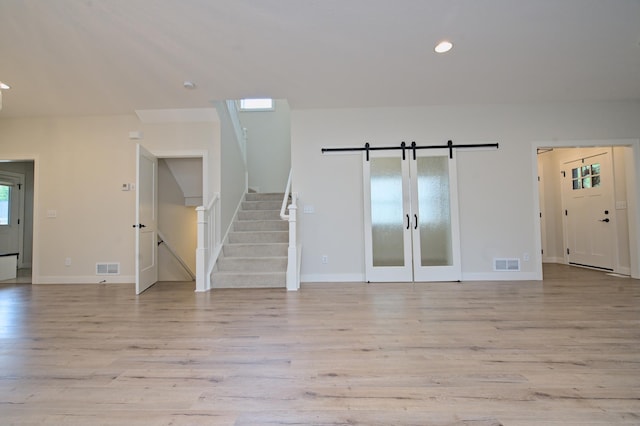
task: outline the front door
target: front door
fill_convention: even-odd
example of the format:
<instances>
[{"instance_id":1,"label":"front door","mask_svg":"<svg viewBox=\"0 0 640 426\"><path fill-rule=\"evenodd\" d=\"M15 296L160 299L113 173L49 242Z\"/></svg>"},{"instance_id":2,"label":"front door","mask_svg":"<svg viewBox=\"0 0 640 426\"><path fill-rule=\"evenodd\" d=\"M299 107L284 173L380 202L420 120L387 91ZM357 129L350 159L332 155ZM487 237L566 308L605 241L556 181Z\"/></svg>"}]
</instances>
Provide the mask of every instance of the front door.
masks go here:
<instances>
[{"instance_id":1,"label":"front door","mask_svg":"<svg viewBox=\"0 0 640 426\"><path fill-rule=\"evenodd\" d=\"M157 238L158 210L157 187L158 166L157 158L148 151L138 144L137 149L136 201L136 221L134 225L136 229L136 294L140 294L156 282L158 277L157 250Z\"/></svg>"},{"instance_id":2,"label":"front door","mask_svg":"<svg viewBox=\"0 0 640 426\"><path fill-rule=\"evenodd\" d=\"M613 192L613 175L610 148L603 148L592 155L566 162L563 166L563 197L565 205L565 216L567 248L566 255L570 264L593 267L608 270L614 270L614 265L616 241L616 219Z\"/></svg>"},{"instance_id":3,"label":"front door","mask_svg":"<svg viewBox=\"0 0 640 426\"><path fill-rule=\"evenodd\" d=\"M364 159L365 230L365 272L367 281L379 282L434 281L458 281L461 275L455 159L450 159L448 150L420 150L406 152L404 158L400 153L394 154L373 151L369 153L369 160Z\"/></svg>"}]
</instances>

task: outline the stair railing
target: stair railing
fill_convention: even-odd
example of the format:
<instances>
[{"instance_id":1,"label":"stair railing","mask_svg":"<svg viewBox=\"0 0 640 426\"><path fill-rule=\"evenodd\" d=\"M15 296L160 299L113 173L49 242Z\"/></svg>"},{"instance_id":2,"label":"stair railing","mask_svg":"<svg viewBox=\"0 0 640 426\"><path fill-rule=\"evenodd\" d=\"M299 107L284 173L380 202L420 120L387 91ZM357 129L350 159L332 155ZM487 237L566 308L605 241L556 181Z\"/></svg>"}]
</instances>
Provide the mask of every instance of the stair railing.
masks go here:
<instances>
[{"instance_id":1,"label":"stair railing","mask_svg":"<svg viewBox=\"0 0 640 426\"><path fill-rule=\"evenodd\" d=\"M289 234L288 257L286 277L286 286L288 291L296 291L300 288L299 275L300 246L297 241L297 205L298 193L291 193L292 175L292 171L290 171L280 213L281 220L287 220L289 224ZM291 201L288 207L288 214L284 214L287 207L287 201Z\"/></svg>"},{"instance_id":2,"label":"stair railing","mask_svg":"<svg viewBox=\"0 0 640 426\"><path fill-rule=\"evenodd\" d=\"M159 246L163 244L167 249L171 255L175 258L186 272L190 276L191 280L195 280L196 276L189 266L186 263L178 253L174 250L173 246L169 243L163 233L158 230L157 234L159 238L158 245Z\"/></svg>"},{"instance_id":3,"label":"stair railing","mask_svg":"<svg viewBox=\"0 0 640 426\"><path fill-rule=\"evenodd\" d=\"M197 238L196 261L196 291L199 292L211 290L211 276L212 272L222 248L221 239L220 206L220 194L216 193L210 202L206 207L200 206L196 208L197 216Z\"/></svg>"},{"instance_id":4,"label":"stair railing","mask_svg":"<svg viewBox=\"0 0 640 426\"><path fill-rule=\"evenodd\" d=\"M287 207L287 203L289 200L290 193L292 180L292 170L290 170L286 187L282 203L280 212L280 216L282 220L287 220L289 219L289 215L284 213Z\"/></svg>"}]
</instances>

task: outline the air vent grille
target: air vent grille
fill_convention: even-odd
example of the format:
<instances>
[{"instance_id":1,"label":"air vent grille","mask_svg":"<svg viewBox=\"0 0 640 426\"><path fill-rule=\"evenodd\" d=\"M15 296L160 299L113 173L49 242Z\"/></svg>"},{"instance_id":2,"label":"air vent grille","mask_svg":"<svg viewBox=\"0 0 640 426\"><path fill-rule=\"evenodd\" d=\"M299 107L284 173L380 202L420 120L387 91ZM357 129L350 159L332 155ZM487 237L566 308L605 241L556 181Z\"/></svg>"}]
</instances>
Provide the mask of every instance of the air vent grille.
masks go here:
<instances>
[{"instance_id":1,"label":"air vent grille","mask_svg":"<svg viewBox=\"0 0 640 426\"><path fill-rule=\"evenodd\" d=\"M96 275L119 275L120 273L120 264L118 263L97 263L96 266Z\"/></svg>"},{"instance_id":2,"label":"air vent grille","mask_svg":"<svg viewBox=\"0 0 640 426\"><path fill-rule=\"evenodd\" d=\"M520 259L516 258L495 258L494 261L494 271L520 271Z\"/></svg>"}]
</instances>

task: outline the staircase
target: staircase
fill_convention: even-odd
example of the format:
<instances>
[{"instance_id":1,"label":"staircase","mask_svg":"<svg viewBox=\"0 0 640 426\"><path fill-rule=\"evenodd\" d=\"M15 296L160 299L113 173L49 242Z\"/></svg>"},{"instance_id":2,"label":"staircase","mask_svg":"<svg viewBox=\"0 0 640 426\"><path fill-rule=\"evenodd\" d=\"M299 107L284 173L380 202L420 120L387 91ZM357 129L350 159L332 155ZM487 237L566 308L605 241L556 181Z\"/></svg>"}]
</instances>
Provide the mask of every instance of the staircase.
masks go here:
<instances>
[{"instance_id":1,"label":"staircase","mask_svg":"<svg viewBox=\"0 0 640 426\"><path fill-rule=\"evenodd\" d=\"M288 222L280 219L280 209L284 194L278 193L248 193L242 203L241 208L225 243L212 276L212 288L286 288L287 253L288 245Z\"/></svg>"}]
</instances>

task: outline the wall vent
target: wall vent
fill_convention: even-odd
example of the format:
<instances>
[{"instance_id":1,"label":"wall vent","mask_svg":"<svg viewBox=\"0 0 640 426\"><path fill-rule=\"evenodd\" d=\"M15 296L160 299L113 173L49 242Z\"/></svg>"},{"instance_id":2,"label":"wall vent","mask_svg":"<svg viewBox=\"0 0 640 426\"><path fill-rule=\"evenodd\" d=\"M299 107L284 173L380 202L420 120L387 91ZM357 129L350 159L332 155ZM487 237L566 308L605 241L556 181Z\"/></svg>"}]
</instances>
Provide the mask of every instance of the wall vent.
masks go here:
<instances>
[{"instance_id":1,"label":"wall vent","mask_svg":"<svg viewBox=\"0 0 640 426\"><path fill-rule=\"evenodd\" d=\"M96 266L96 275L119 275L120 273L120 264L118 263L97 263Z\"/></svg>"},{"instance_id":2,"label":"wall vent","mask_svg":"<svg viewBox=\"0 0 640 426\"><path fill-rule=\"evenodd\" d=\"M494 261L494 271L520 271L520 258L495 258Z\"/></svg>"}]
</instances>

